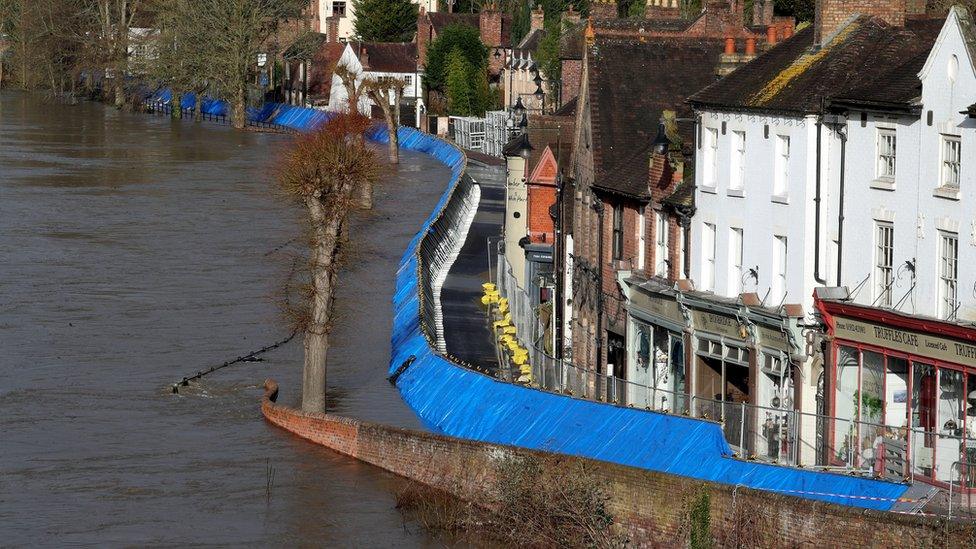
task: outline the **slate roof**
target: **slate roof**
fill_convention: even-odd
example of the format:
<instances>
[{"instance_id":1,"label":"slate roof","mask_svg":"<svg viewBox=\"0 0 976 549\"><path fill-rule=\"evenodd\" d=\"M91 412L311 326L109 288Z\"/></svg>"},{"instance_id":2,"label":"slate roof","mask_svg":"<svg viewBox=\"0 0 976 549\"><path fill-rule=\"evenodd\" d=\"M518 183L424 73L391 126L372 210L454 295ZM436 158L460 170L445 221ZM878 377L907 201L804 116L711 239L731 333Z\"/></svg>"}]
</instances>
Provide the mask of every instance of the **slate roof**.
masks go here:
<instances>
[{"instance_id":1,"label":"slate roof","mask_svg":"<svg viewBox=\"0 0 976 549\"><path fill-rule=\"evenodd\" d=\"M362 51L365 47L368 64L367 70L381 72L410 73L417 71L417 43L392 43L370 42L368 43L357 43L353 44L362 60Z\"/></svg>"},{"instance_id":2,"label":"slate roof","mask_svg":"<svg viewBox=\"0 0 976 549\"><path fill-rule=\"evenodd\" d=\"M679 118L689 118L693 114L685 100L689 95L716 81L716 71L724 45L722 40L679 37L651 37L640 40L598 37L594 45L588 48L589 80L587 84L590 107L595 180L593 187L637 198L647 198L648 164L650 145L657 133L663 110L676 110ZM693 124L679 122L679 133L687 149L693 142Z\"/></svg>"},{"instance_id":3,"label":"slate roof","mask_svg":"<svg viewBox=\"0 0 976 549\"><path fill-rule=\"evenodd\" d=\"M876 18L861 16L837 32L835 38L818 50L812 50L815 29L809 26L720 81L691 96L689 100L693 105L744 110L806 114L819 112L823 100L840 99L879 105L905 105L920 95L920 82L916 76L940 31L943 19L909 19L904 27L893 27Z\"/></svg>"},{"instance_id":4,"label":"slate roof","mask_svg":"<svg viewBox=\"0 0 976 549\"><path fill-rule=\"evenodd\" d=\"M531 52L535 52L545 35L545 31L541 29L532 29L522 40L518 45L516 49Z\"/></svg>"}]
</instances>

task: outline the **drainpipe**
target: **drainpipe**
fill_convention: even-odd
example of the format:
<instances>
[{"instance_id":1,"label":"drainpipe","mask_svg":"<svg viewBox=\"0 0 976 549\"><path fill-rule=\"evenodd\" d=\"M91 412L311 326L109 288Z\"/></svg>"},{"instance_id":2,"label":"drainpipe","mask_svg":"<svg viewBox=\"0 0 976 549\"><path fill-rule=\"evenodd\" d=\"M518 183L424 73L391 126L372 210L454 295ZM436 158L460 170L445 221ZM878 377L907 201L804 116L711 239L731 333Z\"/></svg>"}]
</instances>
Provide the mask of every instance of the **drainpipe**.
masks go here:
<instances>
[{"instance_id":1,"label":"drainpipe","mask_svg":"<svg viewBox=\"0 0 976 549\"><path fill-rule=\"evenodd\" d=\"M555 283L553 301L553 314L555 342L553 349L554 358L562 359L563 333L564 299L563 295L564 273L562 244L563 232L563 181L559 163L561 150L561 127L557 126L557 142L556 161L557 165L556 180L556 195L554 229L553 255L555 278Z\"/></svg>"},{"instance_id":2,"label":"drainpipe","mask_svg":"<svg viewBox=\"0 0 976 549\"><path fill-rule=\"evenodd\" d=\"M840 127L838 133L841 139L841 154L839 184L839 201L838 224L838 240L837 275L836 282L837 286L841 286L842 267L843 263L842 259L843 241L844 215L844 202L846 151L846 145L847 137L845 127Z\"/></svg>"},{"instance_id":3,"label":"drainpipe","mask_svg":"<svg viewBox=\"0 0 976 549\"><path fill-rule=\"evenodd\" d=\"M606 374L602 368L603 334L604 332L603 321L603 312L604 308L603 297L603 272L604 244L604 206L602 200L596 197L592 207L598 215L598 259L596 263L597 271L597 322L596 345L596 364L597 380L601 373Z\"/></svg>"},{"instance_id":4,"label":"drainpipe","mask_svg":"<svg viewBox=\"0 0 976 549\"><path fill-rule=\"evenodd\" d=\"M822 116L823 108L821 108L821 114L818 118L816 126L816 163L815 186L815 232L814 265L814 278L816 282L823 285L827 284L826 280L820 275L820 260L821 204L821 182L822 128Z\"/></svg>"}]
</instances>

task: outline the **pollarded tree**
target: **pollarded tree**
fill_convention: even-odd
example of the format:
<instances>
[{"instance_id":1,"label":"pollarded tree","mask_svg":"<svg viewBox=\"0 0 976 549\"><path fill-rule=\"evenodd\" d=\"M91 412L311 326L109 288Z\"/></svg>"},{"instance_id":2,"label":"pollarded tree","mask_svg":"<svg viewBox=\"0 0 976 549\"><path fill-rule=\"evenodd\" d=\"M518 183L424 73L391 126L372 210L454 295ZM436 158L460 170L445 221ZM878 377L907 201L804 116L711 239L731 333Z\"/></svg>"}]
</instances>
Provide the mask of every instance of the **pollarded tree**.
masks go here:
<instances>
[{"instance_id":1,"label":"pollarded tree","mask_svg":"<svg viewBox=\"0 0 976 549\"><path fill-rule=\"evenodd\" d=\"M384 79L370 79L365 84L365 92L370 99L380 107L387 125L389 139L388 143L390 162L397 165L399 161L398 146L398 133L401 102L405 85L403 80L398 78L386 78Z\"/></svg>"},{"instance_id":2,"label":"pollarded tree","mask_svg":"<svg viewBox=\"0 0 976 549\"><path fill-rule=\"evenodd\" d=\"M338 272L349 213L356 207L355 195L363 185L372 185L378 178L378 164L375 150L367 144L364 137L370 121L357 113L338 114L316 132L299 138L285 157L278 178L281 188L307 208L310 253L308 305L300 311L300 327L304 332L304 358L302 400L302 409L311 412L325 412L327 351L334 312L334 302L338 279Z\"/></svg>"},{"instance_id":3,"label":"pollarded tree","mask_svg":"<svg viewBox=\"0 0 976 549\"><path fill-rule=\"evenodd\" d=\"M353 0L356 18L355 23L355 30L357 37L361 40L371 42L408 42L412 40L416 32L417 26L417 14L418 6L408 0Z\"/></svg>"}]
</instances>

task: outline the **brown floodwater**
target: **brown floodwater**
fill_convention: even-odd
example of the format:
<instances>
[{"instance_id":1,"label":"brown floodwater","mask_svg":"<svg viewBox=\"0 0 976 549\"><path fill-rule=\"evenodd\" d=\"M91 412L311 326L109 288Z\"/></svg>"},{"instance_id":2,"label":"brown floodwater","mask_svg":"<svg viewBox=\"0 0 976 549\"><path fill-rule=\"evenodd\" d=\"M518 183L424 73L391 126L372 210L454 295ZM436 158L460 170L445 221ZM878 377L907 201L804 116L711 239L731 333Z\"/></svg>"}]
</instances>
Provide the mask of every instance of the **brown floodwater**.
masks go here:
<instances>
[{"instance_id":1,"label":"brown floodwater","mask_svg":"<svg viewBox=\"0 0 976 549\"><path fill-rule=\"evenodd\" d=\"M297 340L253 363L234 365L173 396L168 386L181 377L271 343L289 333L276 302L299 243L268 253L300 234L300 209L275 194L270 169L289 136L239 132L224 127L114 111L99 104L57 105L20 93L0 93L0 545L231 545L422 546L436 544L419 525L405 522L395 507L397 478L305 442L264 423L258 408L263 378L274 377L281 383L283 403L298 401L301 349ZM357 220L351 232L352 248L341 280L340 317L334 333L329 374L330 405L338 413L404 427L422 427L387 381L392 285L400 254L443 190L449 171L424 155L407 153L376 190L375 210Z\"/></svg>"}]
</instances>

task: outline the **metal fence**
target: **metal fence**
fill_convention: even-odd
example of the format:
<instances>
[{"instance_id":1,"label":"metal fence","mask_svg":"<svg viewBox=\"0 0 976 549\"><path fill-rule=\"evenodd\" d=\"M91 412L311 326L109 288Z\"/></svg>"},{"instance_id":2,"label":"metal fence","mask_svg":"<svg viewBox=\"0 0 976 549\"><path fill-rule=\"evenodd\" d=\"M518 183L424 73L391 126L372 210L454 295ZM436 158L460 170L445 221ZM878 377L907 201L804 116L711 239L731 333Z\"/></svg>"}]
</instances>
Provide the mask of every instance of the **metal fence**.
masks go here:
<instances>
[{"instance_id":1,"label":"metal fence","mask_svg":"<svg viewBox=\"0 0 976 549\"><path fill-rule=\"evenodd\" d=\"M485 128L485 118L450 116L450 124L453 129L452 136L453 140L462 148L469 150L478 151L482 150L485 140L486 135Z\"/></svg>"}]
</instances>

